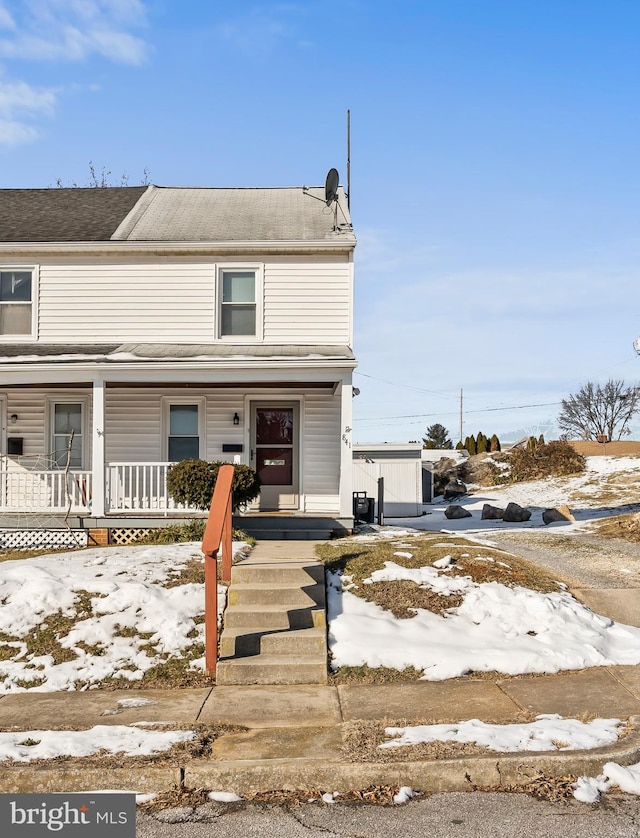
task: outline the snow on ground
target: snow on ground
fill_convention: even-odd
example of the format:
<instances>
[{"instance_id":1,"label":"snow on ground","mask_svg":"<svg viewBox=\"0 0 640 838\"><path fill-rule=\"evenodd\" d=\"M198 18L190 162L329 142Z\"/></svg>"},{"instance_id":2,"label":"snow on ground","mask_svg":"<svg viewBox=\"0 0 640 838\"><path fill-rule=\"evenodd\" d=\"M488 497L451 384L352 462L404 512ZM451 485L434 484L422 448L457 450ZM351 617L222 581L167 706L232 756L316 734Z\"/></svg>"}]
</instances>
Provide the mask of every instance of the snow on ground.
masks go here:
<instances>
[{"instance_id":1,"label":"snow on ground","mask_svg":"<svg viewBox=\"0 0 640 838\"><path fill-rule=\"evenodd\" d=\"M572 719L564 719L558 714L539 715L534 722L522 724L488 724L476 719L452 724L420 725L397 728L391 727L385 729L385 734L394 738L379 745L381 749L407 746L438 741L475 744L498 752L543 751L561 751L590 749L613 744L617 741L623 722L618 719L595 719L587 723Z\"/></svg>"},{"instance_id":2,"label":"snow on ground","mask_svg":"<svg viewBox=\"0 0 640 838\"><path fill-rule=\"evenodd\" d=\"M564 532L580 529L584 522L624 512L625 507L603 508L598 496L602 491L603 484L617 474L636 474L640 480L640 458L630 457L590 456L587 460L587 469L583 474L572 477L550 478L543 480L511 484L504 487L480 487L472 494L450 502L462 506L473 514L471 518L449 520L443 514L449 503L437 497L433 504L423 506L427 514L418 518L387 519L387 523L402 528L437 531L525 529L539 527ZM510 501L530 509L533 514L528 522L516 524L495 520L481 520L481 510L485 503L504 508ZM571 509L576 519L574 524L559 523L546 526L542 520L543 509L555 507L566 503ZM576 505L570 499L575 492L580 494L580 502ZM637 508L637 503L628 508Z\"/></svg>"},{"instance_id":3,"label":"snow on ground","mask_svg":"<svg viewBox=\"0 0 640 838\"><path fill-rule=\"evenodd\" d=\"M604 793L617 786L621 791L631 794L640 795L640 763L628 766L622 766L613 762L609 762L604 765L602 774L595 778L583 777L578 778L574 792L574 797L581 802L596 803L600 798L601 793Z\"/></svg>"},{"instance_id":4,"label":"snow on ground","mask_svg":"<svg viewBox=\"0 0 640 838\"><path fill-rule=\"evenodd\" d=\"M400 670L411 666L423 671L423 679L435 681L461 676L472 671L496 671L510 675L529 673L550 673L593 666L640 664L640 629L620 624L594 613L566 592L541 593L517 586L511 588L495 582L478 584L469 578L448 576L446 568L407 569L388 561L383 569L373 573L370 582L388 579L411 579L439 594L461 593L464 598L459 606L438 614L418 608L414 617L401 619L379 606L343 589L340 574L329 574L327 580L329 640L333 667L354 666L387 667Z\"/></svg>"},{"instance_id":5,"label":"snow on ground","mask_svg":"<svg viewBox=\"0 0 640 838\"><path fill-rule=\"evenodd\" d=\"M147 756L167 750L177 743L192 740L196 735L194 731L150 731L131 726L111 726L99 725L87 730L79 731L66 730L60 731L37 730L14 732L0 732L0 761L28 762L41 759L53 759L61 756L84 757L94 755L101 751L113 754L117 753L127 756Z\"/></svg>"},{"instance_id":6,"label":"snow on ground","mask_svg":"<svg viewBox=\"0 0 640 838\"><path fill-rule=\"evenodd\" d=\"M204 612L204 585L191 583L167 588L162 585L194 557L202 559L199 543L100 548L0 562L0 633L19 638L2 644L5 649L16 648L11 659L0 660L0 692L74 690L78 681L84 686L97 683L110 676L140 681L144 672L168 655L180 657L193 645L204 642L204 626L193 619ZM47 629L47 620L60 612L71 617L75 615L81 592L89 592L94 616L78 620L66 636L60 637L59 644L73 655L72 660L55 663L51 654L36 655L28 650L29 635L39 627ZM218 609L224 606L225 588L219 585ZM247 545L234 542L234 554Z\"/></svg>"}]
</instances>

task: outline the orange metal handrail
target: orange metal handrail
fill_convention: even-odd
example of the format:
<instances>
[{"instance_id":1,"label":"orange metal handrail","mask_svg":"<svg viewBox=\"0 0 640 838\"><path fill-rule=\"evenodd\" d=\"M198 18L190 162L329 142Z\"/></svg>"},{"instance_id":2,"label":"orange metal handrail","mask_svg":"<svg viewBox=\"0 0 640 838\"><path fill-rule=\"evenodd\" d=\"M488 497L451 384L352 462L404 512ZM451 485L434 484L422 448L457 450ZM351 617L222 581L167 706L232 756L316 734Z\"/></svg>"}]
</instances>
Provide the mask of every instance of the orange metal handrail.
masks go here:
<instances>
[{"instance_id":1,"label":"orange metal handrail","mask_svg":"<svg viewBox=\"0 0 640 838\"><path fill-rule=\"evenodd\" d=\"M222 548L222 581L228 583L231 579L232 551L232 484L234 473L234 465L226 464L220 467L215 485L202 544L202 551L205 557L205 668L209 674L214 675L216 670L218 638L217 589L217 559L220 548Z\"/></svg>"}]
</instances>

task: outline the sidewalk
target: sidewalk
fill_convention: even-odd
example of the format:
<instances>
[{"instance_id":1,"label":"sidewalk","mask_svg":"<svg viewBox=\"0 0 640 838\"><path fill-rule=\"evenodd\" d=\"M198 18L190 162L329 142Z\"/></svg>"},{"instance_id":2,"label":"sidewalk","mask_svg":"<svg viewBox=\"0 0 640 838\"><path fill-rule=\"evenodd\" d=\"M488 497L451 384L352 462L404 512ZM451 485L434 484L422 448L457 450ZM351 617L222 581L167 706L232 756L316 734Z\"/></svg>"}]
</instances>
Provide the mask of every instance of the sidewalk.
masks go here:
<instances>
[{"instance_id":1,"label":"sidewalk","mask_svg":"<svg viewBox=\"0 0 640 838\"><path fill-rule=\"evenodd\" d=\"M34 765L17 763L0 768L0 786L4 792L69 791L127 788L142 792L160 791L182 781L188 786L233 791L239 794L283 788L359 789L374 784L396 784L437 791L469 789L470 785L486 786L522 782L536 775L598 775L607 760L629 765L640 760L640 667L613 667L554 675L485 680L467 680L379 685L214 687L210 689L95 691L71 693L29 693L0 697L0 729L13 730L89 729L95 725L128 725L144 722L172 723L186 729L195 724L244 726L246 730L224 734L215 741L210 759L191 760L179 766L152 763L105 769L76 761ZM356 720L384 720L389 723L422 721L457 722L474 718L497 723L521 722L523 709L535 714L558 713L571 719L588 715L634 719L634 732L615 746L588 751L500 754L390 764L349 762L341 750L345 725ZM118 699L144 698L156 702L148 705L118 710Z\"/></svg>"},{"instance_id":2,"label":"sidewalk","mask_svg":"<svg viewBox=\"0 0 640 838\"><path fill-rule=\"evenodd\" d=\"M540 775L598 775L607 761L631 764L640 761L640 666L616 666L550 675L459 679L447 681L375 685L305 686L217 686L199 689L89 691L56 693L23 693L0 696L0 731L88 730L96 725L172 724L187 730L195 725L233 725L241 728L218 736L207 759L186 759L182 764L166 761L114 760L115 767L106 768L94 760L62 760L31 765L23 763L0 764L0 787L4 793L122 789L156 793L175 785L248 793L285 788L319 788L327 791L361 789L371 785L405 785L432 792L521 783ZM566 718L632 718L632 732L614 746L586 751L497 753L410 762L350 762L343 748L345 732L354 722L378 720L391 724L426 722L459 722L473 719L502 724L522 721L524 711L535 715L556 713ZM313 558L312 542L263 542L252 553L252 562ZM145 705L122 707L119 700L146 699Z\"/></svg>"}]
</instances>

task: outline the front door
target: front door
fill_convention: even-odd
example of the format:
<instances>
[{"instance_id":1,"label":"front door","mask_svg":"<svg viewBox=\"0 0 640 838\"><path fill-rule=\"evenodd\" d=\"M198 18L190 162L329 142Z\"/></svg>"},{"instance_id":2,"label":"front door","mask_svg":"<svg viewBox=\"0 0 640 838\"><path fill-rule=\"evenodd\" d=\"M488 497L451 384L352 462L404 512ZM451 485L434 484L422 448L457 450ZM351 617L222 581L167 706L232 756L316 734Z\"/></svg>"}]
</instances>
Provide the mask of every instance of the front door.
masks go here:
<instances>
[{"instance_id":1,"label":"front door","mask_svg":"<svg viewBox=\"0 0 640 838\"><path fill-rule=\"evenodd\" d=\"M260 511L272 511L297 509L299 504L298 487L298 407L297 403L253 403L252 408L251 445L251 464L256 470L262 484L259 498L256 505Z\"/></svg>"}]
</instances>

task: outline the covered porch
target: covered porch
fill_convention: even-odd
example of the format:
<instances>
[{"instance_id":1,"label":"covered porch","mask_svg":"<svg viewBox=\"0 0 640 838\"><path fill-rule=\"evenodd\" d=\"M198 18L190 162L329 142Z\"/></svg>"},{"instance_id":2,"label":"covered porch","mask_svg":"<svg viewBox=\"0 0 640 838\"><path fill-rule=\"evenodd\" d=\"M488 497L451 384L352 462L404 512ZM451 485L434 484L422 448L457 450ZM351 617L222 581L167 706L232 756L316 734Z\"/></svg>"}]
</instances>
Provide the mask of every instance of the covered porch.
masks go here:
<instances>
[{"instance_id":1,"label":"covered porch","mask_svg":"<svg viewBox=\"0 0 640 838\"><path fill-rule=\"evenodd\" d=\"M23 365L5 374L0 399L1 442L0 471L0 528L46 515L91 521L97 527L124 520L149 522L194 517L199 511L174 502L167 489L167 474L174 461L193 458L249 464L259 472L263 485L259 499L243 512L247 516L293 518L323 517L349 523L352 515L351 484L352 360L334 358L331 366L308 350L303 358L224 363L193 362L188 365L162 357L163 362L86 365L78 364Z\"/></svg>"}]
</instances>

